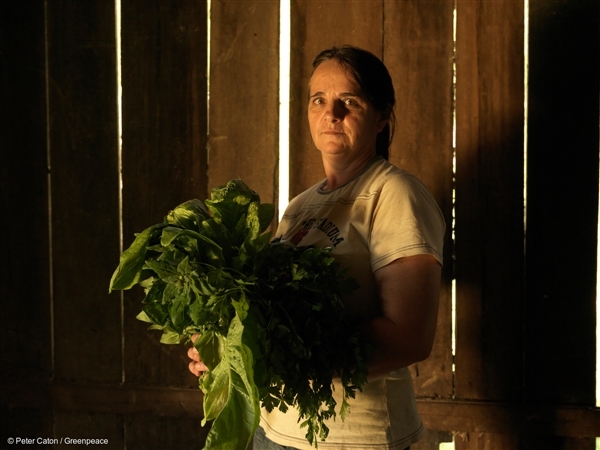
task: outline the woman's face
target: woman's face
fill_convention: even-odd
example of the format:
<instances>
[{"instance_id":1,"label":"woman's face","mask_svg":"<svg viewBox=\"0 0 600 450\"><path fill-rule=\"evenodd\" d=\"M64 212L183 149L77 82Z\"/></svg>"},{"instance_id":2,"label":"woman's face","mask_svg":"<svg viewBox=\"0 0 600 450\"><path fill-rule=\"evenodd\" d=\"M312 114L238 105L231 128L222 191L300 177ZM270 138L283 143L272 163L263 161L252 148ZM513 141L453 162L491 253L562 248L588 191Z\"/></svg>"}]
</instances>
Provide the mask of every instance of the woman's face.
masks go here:
<instances>
[{"instance_id":1,"label":"woman's face","mask_svg":"<svg viewBox=\"0 0 600 450\"><path fill-rule=\"evenodd\" d=\"M383 130L387 122L367 98L351 75L347 73L343 66L334 60L330 60L322 63L316 68L310 81L308 113L308 117L312 138L316 146L323 154L344 156L350 159L375 155L375 145L377 133Z\"/></svg>"}]
</instances>

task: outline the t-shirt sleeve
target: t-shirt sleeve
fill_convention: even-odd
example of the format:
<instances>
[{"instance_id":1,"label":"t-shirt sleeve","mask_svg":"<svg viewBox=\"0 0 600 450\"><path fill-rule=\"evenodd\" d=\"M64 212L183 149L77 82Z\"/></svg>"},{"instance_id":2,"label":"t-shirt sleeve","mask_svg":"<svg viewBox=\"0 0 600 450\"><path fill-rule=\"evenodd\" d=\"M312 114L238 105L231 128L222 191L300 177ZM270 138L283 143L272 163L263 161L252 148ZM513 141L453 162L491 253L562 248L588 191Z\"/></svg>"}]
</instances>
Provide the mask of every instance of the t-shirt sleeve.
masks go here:
<instances>
[{"instance_id":1,"label":"t-shirt sleeve","mask_svg":"<svg viewBox=\"0 0 600 450\"><path fill-rule=\"evenodd\" d=\"M443 244L445 229L445 222L441 211L434 199L423 184L413 176L406 174L391 177L385 181L380 190L373 216L370 235L371 264L373 272L399 258L423 254L432 254L442 265L443 257Z\"/></svg>"}]
</instances>

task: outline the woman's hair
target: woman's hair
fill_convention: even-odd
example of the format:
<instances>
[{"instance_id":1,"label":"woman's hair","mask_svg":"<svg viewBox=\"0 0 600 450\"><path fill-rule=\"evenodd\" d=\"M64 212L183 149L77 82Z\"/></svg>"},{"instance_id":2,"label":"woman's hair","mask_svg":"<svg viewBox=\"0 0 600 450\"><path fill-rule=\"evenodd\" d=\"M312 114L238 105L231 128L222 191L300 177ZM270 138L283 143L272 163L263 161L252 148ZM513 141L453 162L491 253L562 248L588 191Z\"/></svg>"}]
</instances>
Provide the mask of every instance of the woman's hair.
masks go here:
<instances>
[{"instance_id":1,"label":"woman's hair","mask_svg":"<svg viewBox=\"0 0 600 450\"><path fill-rule=\"evenodd\" d=\"M353 77L369 100L374 106L388 121L384 129L377 135L376 144L376 152L387 160L389 156L389 148L394 134L395 124L394 106L395 102L395 93L391 78L387 69L381 60L368 51L344 44L341 48L334 47L324 50L317 55L313 62L313 72L322 62L334 60L341 64Z\"/></svg>"}]
</instances>

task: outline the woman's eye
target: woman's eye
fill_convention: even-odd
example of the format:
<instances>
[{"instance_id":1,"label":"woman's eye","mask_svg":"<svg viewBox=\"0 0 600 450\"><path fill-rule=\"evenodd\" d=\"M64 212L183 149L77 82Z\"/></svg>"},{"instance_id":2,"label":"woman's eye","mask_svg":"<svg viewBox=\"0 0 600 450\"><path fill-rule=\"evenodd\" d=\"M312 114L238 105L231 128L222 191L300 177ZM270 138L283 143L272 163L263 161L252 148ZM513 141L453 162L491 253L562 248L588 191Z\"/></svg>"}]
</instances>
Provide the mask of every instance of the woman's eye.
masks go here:
<instances>
[{"instance_id":1,"label":"woman's eye","mask_svg":"<svg viewBox=\"0 0 600 450\"><path fill-rule=\"evenodd\" d=\"M347 106L351 106L356 104L355 103L354 99L345 99L344 102Z\"/></svg>"},{"instance_id":2,"label":"woman's eye","mask_svg":"<svg viewBox=\"0 0 600 450\"><path fill-rule=\"evenodd\" d=\"M323 104L323 100L319 98L315 98L313 102L315 105L319 105Z\"/></svg>"}]
</instances>

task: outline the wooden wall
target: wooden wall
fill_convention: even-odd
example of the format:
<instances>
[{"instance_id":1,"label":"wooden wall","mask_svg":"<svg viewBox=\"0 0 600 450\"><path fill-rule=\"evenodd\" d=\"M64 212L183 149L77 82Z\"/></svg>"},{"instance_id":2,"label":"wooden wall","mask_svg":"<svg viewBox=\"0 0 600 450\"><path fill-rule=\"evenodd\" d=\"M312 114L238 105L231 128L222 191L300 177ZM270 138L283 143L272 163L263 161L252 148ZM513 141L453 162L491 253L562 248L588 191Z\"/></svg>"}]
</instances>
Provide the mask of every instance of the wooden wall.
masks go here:
<instances>
[{"instance_id":1,"label":"wooden wall","mask_svg":"<svg viewBox=\"0 0 600 450\"><path fill-rule=\"evenodd\" d=\"M184 348L165 346L135 318L141 299L140 292L106 293L121 247L130 245L134 233L160 220L171 207L192 197L205 198L210 189L240 176L267 201L278 203L279 1L211 1L210 60L207 64L207 9L205 0L121 0L122 147L119 151L115 6L111 0L5 0L0 7L2 237L1 279L2 331L2 447L9 437L58 437L107 438L114 449L200 448L206 432L199 424L202 413L196 381L188 371ZM586 0L529 0L529 80L527 96L524 85L524 3L520 1L420 0L327 1L297 0L291 3L290 194L295 195L323 177L320 160L311 143L305 116L307 84L312 58L322 48L349 43L368 49L383 59L394 78L397 96L397 131L390 160L421 178L439 202L448 224L438 330L432 357L412 367L419 406L429 433L414 449L432 450L454 437L457 450L594 449L594 436L600 436L600 413L595 405L595 331L598 194L598 59L599 3ZM456 345L452 350L452 279L456 286ZM210 73L210 100L207 96L207 69Z\"/></svg>"}]
</instances>

